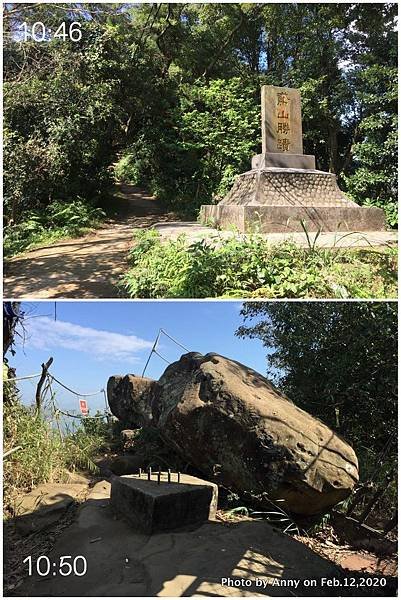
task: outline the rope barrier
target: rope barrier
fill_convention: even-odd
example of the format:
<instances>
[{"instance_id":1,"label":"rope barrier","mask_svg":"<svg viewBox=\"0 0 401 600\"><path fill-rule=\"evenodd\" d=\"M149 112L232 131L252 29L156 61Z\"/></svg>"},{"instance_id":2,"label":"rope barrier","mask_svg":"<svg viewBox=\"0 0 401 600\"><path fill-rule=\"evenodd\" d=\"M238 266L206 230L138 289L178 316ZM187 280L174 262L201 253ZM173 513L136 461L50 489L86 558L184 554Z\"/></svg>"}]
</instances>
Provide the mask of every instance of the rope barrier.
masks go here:
<instances>
[{"instance_id":1,"label":"rope barrier","mask_svg":"<svg viewBox=\"0 0 401 600\"><path fill-rule=\"evenodd\" d=\"M153 352L168 364L170 364L170 361L169 361L164 357L156 350L153 351Z\"/></svg>"},{"instance_id":2,"label":"rope barrier","mask_svg":"<svg viewBox=\"0 0 401 600\"><path fill-rule=\"evenodd\" d=\"M97 395L104 392L104 391L103 387L101 390L91 393L80 393L73 390L61 382L55 377L50 373L48 373L49 378L50 377L61 386L68 391L79 397L88 397Z\"/></svg>"},{"instance_id":3,"label":"rope barrier","mask_svg":"<svg viewBox=\"0 0 401 600\"><path fill-rule=\"evenodd\" d=\"M188 349L179 342L176 340L163 329L159 330L179 346L185 350L186 352L190 352L190 350Z\"/></svg>"},{"instance_id":4,"label":"rope barrier","mask_svg":"<svg viewBox=\"0 0 401 600\"><path fill-rule=\"evenodd\" d=\"M41 376L41 373L36 374L27 376L11 378L6 378L8 379L3 380L3 384L6 383L13 381L18 381L36 378Z\"/></svg>"},{"instance_id":5,"label":"rope barrier","mask_svg":"<svg viewBox=\"0 0 401 600\"><path fill-rule=\"evenodd\" d=\"M66 386L62 384L52 375L48 372L47 377L52 396L52 400L55 416L59 413L69 417L83 420L88 419L101 419L108 418L109 414L107 410L100 415L95 416L83 415L76 415L62 410L57 403L55 396L51 389L51 381L53 380L66 389L72 393L78 396L92 396L104 392L104 389L100 390L100 392L89 394L79 394L75 392Z\"/></svg>"},{"instance_id":6,"label":"rope barrier","mask_svg":"<svg viewBox=\"0 0 401 600\"><path fill-rule=\"evenodd\" d=\"M46 388L46 393L50 387L50 390L52 403L55 410L64 415L73 418L84 419L88 418L95 419L102 419L107 418L110 414L107 408L107 401L105 389L103 388L98 391L89 393L80 393L74 390L57 379L54 375L47 371L48 388ZM104 394L106 408L105 412L101 415L91 417L82 415L76 415L60 409L55 400L54 394L51 389L51 381L55 382L63 388L78 397L86 398L95 396L99 394ZM146 362L142 375L143 377L152 355L155 354L158 356L168 364L171 364L170 361L160 354L156 349L157 345L162 334L163 334L176 344L187 352L191 351L169 334L164 329L160 328L149 356ZM33 379L39 377L43 374L41 373L31 375L6 379L3 383Z\"/></svg>"},{"instance_id":7,"label":"rope barrier","mask_svg":"<svg viewBox=\"0 0 401 600\"><path fill-rule=\"evenodd\" d=\"M157 335L154 343L146 362L142 374L143 378L151 358L154 353L158 356L168 364L171 364L169 360L162 356L156 349L158 343L162 333L177 345L183 349L187 352L191 351L183 345L170 335L164 329L160 328Z\"/></svg>"},{"instance_id":8,"label":"rope barrier","mask_svg":"<svg viewBox=\"0 0 401 600\"><path fill-rule=\"evenodd\" d=\"M94 416L75 415L62 410L57 406L57 411L62 414L69 417L74 418L85 420L86 419L103 419L107 417L109 413L103 413L102 415Z\"/></svg>"}]
</instances>

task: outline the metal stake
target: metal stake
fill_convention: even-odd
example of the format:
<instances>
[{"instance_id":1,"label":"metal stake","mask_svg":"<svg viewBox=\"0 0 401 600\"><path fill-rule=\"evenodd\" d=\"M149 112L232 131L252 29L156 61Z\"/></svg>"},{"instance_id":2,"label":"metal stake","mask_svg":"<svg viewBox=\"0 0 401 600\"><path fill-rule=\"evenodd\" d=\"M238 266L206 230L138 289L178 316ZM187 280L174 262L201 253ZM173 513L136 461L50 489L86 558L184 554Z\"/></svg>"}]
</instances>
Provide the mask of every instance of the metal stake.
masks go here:
<instances>
[{"instance_id":1,"label":"metal stake","mask_svg":"<svg viewBox=\"0 0 401 600\"><path fill-rule=\"evenodd\" d=\"M160 470L159 468L157 479L157 482L160 486L161 479L161 475Z\"/></svg>"},{"instance_id":2,"label":"metal stake","mask_svg":"<svg viewBox=\"0 0 401 600\"><path fill-rule=\"evenodd\" d=\"M178 472L177 475L177 482L180 483L180 472Z\"/></svg>"},{"instance_id":3,"label":"metal stake","mask_svg":"<svg viewBox=\"0 0 401 600\"><path fill-rule=\"evenodd\" d=\"M171 469L168 469L168 483L172 482L171 481Z\"/></svg>"},{"instance_id":4,"label":"metal stake","mask_svg":"<svg viewBox=\"0 0 401 600\"><path fill-rule=\"evenodd\" d=\"M150 466L148 469L147 478L149 482L151 480L152 470Z\"/></svg>"},{"instance_id":5,"label":"metal stake","mask_svg":"<svg viewBox=\"0 0 401 600\"><path fill-rule=\"evenodd\" d=\"M139 468L139 478L141 478L142 474L142 470L143 469Z\"/></svg>"}]
</instances>

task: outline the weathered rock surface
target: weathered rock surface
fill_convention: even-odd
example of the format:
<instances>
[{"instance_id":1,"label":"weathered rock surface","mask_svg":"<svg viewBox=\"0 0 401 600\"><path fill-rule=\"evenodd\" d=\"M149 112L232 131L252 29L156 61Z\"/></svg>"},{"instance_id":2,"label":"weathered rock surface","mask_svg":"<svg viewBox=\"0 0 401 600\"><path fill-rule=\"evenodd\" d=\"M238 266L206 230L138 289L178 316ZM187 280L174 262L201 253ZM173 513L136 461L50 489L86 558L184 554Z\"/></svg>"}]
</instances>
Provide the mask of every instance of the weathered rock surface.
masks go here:
<instances>
[{"instance_id":1,"label":"weathered rock surface","mask_svg":"<svg viewBox=\"0 0 401 600\"><path fill-rule=\"evenodd\" d=\"M84 483L50 484L49 483L38 486L29 493L17 498L15 512L15 524L18 531L23 535L28 535L51 526L60 519L63 514L74 501L83 498L88 487L88 482Z\"/></svg>"},{"instance_id":2,"label":"weathered rock surface","mask_svg":"<svg viewBox=\"0 0 401 600\"><path fill-rule=\"evenodd\" d=\"M131 375L109 378L108 397L111 410L126 426L151 425L158 428L165 440L208 478L231 489L259 494L266 493L271 500L285 500L280 505L296 514L311 515L323 512L348 497L358 480L358 462L352 447L321 422L302 410L276 390L266 378L242 364L216 354L189 353L168 367L158 382Z\"/></svg>"},{"instance_id":3,"label":"weathered rock surface","mask_svg":"<svg viewBox=\"0 0 401 600\"><path fill-rule=\"evenodd\" d=\"M137 456L136 454L127 454L118 456L111 461L110 468L113 473L120 476L125 475L136 473L138 472L139 468L143 468L144 464L143 456L141 455Z\"/></svg>"},{"instance_id":4,"label":"weathered rock surface","mask_svg":"<svg viewBox=\"0 0 401 600\"><path fill-rule=\"evenodd\" d=\"M117 418L123 422L127 429L137 428L147 424L151 421L152 417L151 405L153 393L158 383L148 378L137 377L130 375L124 376L117 375L109 378L107 385L107 393L109 405L112 412Z\"/></svg>"}]
</instances>

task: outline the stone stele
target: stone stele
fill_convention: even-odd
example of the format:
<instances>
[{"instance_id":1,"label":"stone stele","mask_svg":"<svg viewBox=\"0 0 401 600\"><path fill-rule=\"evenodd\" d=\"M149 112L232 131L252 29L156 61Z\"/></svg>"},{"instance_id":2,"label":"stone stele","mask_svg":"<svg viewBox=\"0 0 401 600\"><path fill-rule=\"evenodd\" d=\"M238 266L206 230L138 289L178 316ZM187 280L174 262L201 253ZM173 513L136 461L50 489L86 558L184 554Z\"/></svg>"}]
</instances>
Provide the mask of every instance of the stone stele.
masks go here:
<instances>
[{"instance_id":1,"label":"stone stele","mask_svg":"<svg viewBox=\"0 0 401 600\"><path fill-rule=\"evenodd\" d=\"M238 176L231 190L222 201L215 205L202 205L199 218L203 224L212 224L224 229L235 227L241 232L258 232L263 233L307 231L378 231L386 229L384 211L375 207L362 207L347 198L338 186L335 174L315 169L315 156L303 154L301 106L300 90L273 86L262 86L262 154L252 157L252 169Z\"/></svg>"}]
</instances>

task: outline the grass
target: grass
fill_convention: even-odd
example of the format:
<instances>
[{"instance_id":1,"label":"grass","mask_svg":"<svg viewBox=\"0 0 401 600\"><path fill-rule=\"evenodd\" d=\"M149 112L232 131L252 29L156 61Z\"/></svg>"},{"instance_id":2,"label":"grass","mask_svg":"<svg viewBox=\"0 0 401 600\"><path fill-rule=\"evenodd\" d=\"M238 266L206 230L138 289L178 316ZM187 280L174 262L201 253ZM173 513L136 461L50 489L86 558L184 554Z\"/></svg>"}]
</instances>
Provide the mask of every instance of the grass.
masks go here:
<instances>
[{"instance_id":1,"label":"grass","mask_svg":"<svg viewBox=\"0 0 401 600\"><path fill-rule=\"evenodd\" d=\"M74 432L61 436L42 415L38 414L33 407L25 407L15 397L11 403L5 403L3 409L3 432L5 452L20 445L21 449L9 455L4 459L3 474L4 504L4 512L6 517L13 514L13 508L16 497L21 493L29 491L41 483L66 481L70 472L82 469L91 472L97 471L94 459L107 442L105 431L100 429L98 425L92 426L90 420Z\"/></svg>"},{"instance_id":2,"label":"grass","mask_svg":"<svg viewBox=\"0 0 401 600\"><path fill-rule=\"evenodd\" d=\"M242 239L232 238L219 241L218 245L202 241L189 244L183 236L174 241L162 242L157 232L150 230L134 233L135 242L129 258L130 268L121 280L120 287L126 296L140 298L320 298L395 298L397 293L397 249L392 247L381 249L322 249L312 245L308 248L301 248L290 242L286 242L272 246L261 237L255 234Z\"/></svg>"},{"instance_id":3,"label":"grass","mask_svg":"<svg viewBox=\"0 0 401 600\"><path fill-rule=\"evenodd\" d=\"M97 227L101 224L105 216L105 212L82 200L78 199L71 202L64 202L58 201L54 202L45 209L31 211L25 214L22 222L4 227L4 257L9 258L43 245L48 245L60 239L80 236Z\"/></svg>"}]
</instances>

